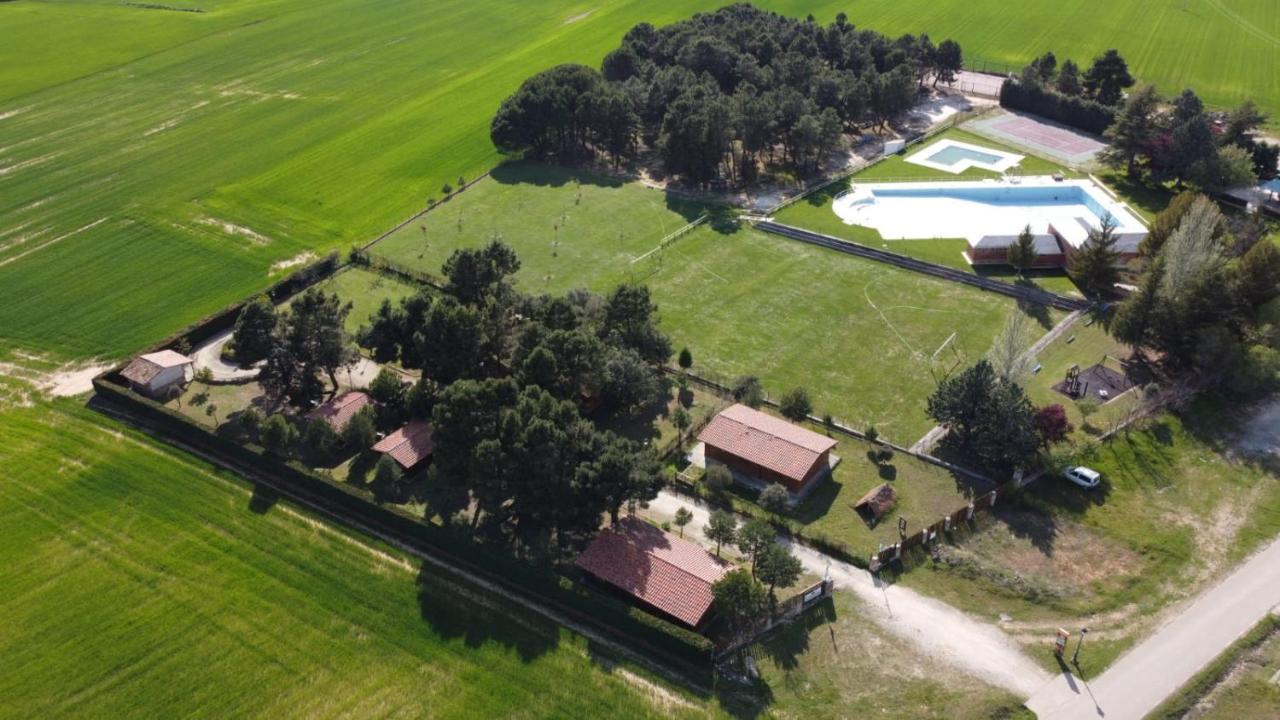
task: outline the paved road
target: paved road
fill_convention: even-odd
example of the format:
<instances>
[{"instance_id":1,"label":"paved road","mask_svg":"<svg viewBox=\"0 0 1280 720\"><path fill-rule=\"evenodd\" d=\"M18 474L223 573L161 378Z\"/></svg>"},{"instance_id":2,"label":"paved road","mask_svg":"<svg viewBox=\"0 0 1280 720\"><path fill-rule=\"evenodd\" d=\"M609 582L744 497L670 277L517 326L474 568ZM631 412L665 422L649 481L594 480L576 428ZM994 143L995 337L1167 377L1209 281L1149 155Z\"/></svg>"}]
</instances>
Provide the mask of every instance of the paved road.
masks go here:
<instances>
[{"instance_id":1,"label":"paved road","mask_svg":"<svg viewBox=\"0 0 1280 720\"><path fill-rule=\"evenodd\" d=\"M829 573L837 588L850 590L863 600L869 618L897 636L915 645L918 651L986 681L1026 697L1048 680L1048 674L1028 658L1014 642L997 627L965 614L946 604L897 585L882 585L866 571L838 561L806 546L795 544L790 547L809 573L821 576ZM649 504L648 512L663 519L670 519L681 506L689 508L694 518L684 529L686 539L702 541L704 528L710 514L706 507L691 498L665 491Z\"/></svg>"},{"instance_id":2,"label":"paved road","mask_svg":"<svg viewBox=\"0 0 1280 720\"><path fill-rule=\"evenodd\" d=\"M1267 614L1280 607L1280 537L1238 568L1222 582L1198 596L1182 612L1121 658L1096 679L1086 682L1067 673L1057 676L1034 694L1026 705L1042 720L1078 720L1104 718L1108 720L1140 720Z\"/></svg>"}]
</instances>

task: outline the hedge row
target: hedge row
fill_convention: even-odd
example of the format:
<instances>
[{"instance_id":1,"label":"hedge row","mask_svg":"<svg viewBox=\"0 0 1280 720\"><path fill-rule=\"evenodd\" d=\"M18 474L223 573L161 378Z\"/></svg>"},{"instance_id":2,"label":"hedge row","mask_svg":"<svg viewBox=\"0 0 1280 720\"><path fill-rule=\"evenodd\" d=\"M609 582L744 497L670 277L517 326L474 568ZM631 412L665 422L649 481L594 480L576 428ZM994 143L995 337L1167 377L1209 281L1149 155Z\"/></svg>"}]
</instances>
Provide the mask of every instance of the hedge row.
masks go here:
<instances>
[{"instance_id":1,"label":"hedge row","mask_svg":"<svg viewBox=\"0 0 1280 720\"><path fill-rule=\"evenodd\" d=\"M536 567L485 547L448 529L424 521L398 509L378 505L363 491L322 476L296 464L288 463L254 446L245 445L216 434L182 414L129 390L110 374L93 381L98 395L120 406L151 429L237 465L260 471L277 490L306 499L346 520L379 530L519 595L527 596L572 615L606 633L651 649L684 663L697 672L709 671L713 645L710 640L586 586L550 568Z\"/></svg>"},{"instance_id":2,"label":"hedge row","mask_svg":"<svg viewBox=\"0 0 1280 720\"><path fill-rule=\"evenodd\" d=\"M1115 109L1085 98L1064 95L1041 87L1025 85L1013 79L1009 79L1002 86L999 103L1006 108L1026 111L1090 133L1101 134L1115 121Z\"/></svg>"},{"instance_id":3,"label":"hedge row","mask_svg":"<svg viewBox=\"0 0 1280 720\"><path fill-rule=\"evenodd\" d=\"M180 341L186 340L191 347L199 346L214 336L233 327L243 307L254 298L250 298L225 308L185 328L159 344L156 349L175 349ZM334 252L321 259L301 268L267 288L264 292L276 304L322 280L334 274L341 266L338 253Z\"/></svg>"},{"instance_id":4,"label":"hedge row","mask_svg":"<svg viewBox=\"0 0 1280 720\"><path fill-rule=\"evenodd\" d=\"M441 279L430 273L371 254L367 250L353 249L350 254L350 262L354 265L365 267L373 271L383 273L407 282L431 286L437 289L442 289L444 284Z\"/></svg>"}]
</instances>

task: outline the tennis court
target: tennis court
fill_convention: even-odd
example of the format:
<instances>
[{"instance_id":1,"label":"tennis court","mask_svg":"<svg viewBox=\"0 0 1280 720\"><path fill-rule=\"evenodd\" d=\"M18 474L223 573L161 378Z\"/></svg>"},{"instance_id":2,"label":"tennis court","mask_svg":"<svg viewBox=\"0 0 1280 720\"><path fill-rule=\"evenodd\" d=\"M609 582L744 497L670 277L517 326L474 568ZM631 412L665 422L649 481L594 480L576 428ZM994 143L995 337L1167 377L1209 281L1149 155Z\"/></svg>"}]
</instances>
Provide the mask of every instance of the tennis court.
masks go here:
<instances>
[{"instance_id":1,"label":"tennis court","mask_svg":"<svg viewBox=\"0 0 1280 720\"><path fill-rule=\"evenodd\" d=\"M1074 167L1091 162L1098 151L1107 146L1103 141L1086 133L1027 114L1006 112L995 116L974 121L965 128L997 140L1001 140L1034 150L1038 154Z\"/></svg>"}]
</instances>

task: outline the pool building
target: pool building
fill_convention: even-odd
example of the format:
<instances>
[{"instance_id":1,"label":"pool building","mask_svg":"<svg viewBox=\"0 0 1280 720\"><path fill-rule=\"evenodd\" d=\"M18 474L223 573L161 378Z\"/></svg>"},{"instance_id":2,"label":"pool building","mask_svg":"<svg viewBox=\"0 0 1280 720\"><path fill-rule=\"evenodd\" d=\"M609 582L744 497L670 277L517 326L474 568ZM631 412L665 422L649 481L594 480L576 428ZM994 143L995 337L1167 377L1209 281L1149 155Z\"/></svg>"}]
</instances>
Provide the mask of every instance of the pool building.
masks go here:
<instances>
[{"instance_id":1,"label":"pool building","mask_svg":"<svg viewBox=\"0 0 1280 720\"><path fill-rule=\"evenodd\" d=\"M1007 264L1008 248L1027 226L1032 230L1038 255L1035 267L1064 267L1075 250L1109 217L1115 224L1120 264L1134 259L1148 228L1124 205L1107 194L1105 190L1090 180L1060 180L1048 176L953 182L859 183L835 199L832 208L845 223L877 229L885 241L920 239L964 238L967 242L964 258L972 265Z\"/></svg>"}]
</instances>

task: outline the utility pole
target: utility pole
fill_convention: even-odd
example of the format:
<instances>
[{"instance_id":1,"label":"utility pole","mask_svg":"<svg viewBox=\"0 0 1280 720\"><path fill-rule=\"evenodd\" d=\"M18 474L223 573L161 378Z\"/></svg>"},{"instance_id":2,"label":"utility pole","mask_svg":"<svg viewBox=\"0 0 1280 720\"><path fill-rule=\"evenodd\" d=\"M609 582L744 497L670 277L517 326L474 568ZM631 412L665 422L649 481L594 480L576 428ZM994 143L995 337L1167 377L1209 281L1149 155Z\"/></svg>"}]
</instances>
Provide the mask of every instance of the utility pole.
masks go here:
<instances>
[{"instance_id":1,"label":"utility pole","mask_svg":"<svg viewBox=\"0 0 1280 720\"><path fill-rule=\"evenodd\" d=\"M1078 658L1085 637L1089 631L1088 627L1083 627L1080 632L1080 635L1077 646L1073 654L1071 663L1078 668L1079 667Z\"/></svg>"}]
</instances>

